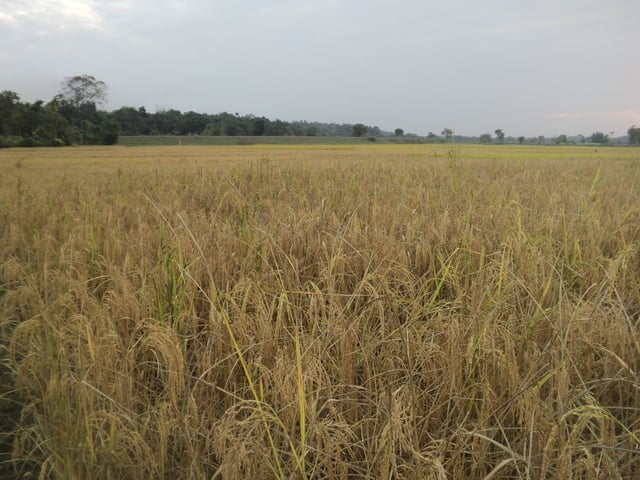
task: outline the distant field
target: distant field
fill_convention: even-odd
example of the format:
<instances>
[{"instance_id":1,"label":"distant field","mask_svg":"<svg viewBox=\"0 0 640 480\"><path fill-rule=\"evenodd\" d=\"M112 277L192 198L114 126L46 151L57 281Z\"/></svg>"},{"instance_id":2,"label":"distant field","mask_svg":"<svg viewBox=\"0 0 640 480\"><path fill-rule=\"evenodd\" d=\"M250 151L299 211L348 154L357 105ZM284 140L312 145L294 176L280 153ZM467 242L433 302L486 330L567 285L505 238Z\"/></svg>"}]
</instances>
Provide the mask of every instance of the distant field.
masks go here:
<instances>
[{"instance_id":1,"label":"distant field","mask_svg":"<svg viewBox=\"0 0 640 480\"><path fill-rule=\"evenodd\" d=\"M338 137L316 136L210 136L190 135L186 136L166 135L152 135L150 136L119 136L118 144L124 146L175 146L179 145L202 146L259 145L359 145L365 146L378 145L401 145L442 146L442 144L425 143L424 138L400 137ZM486 148L503 148L507 147L532 148L572 148L572 146L566 145L557 146L553 145L523 145L505 144L507 145L481 145ZM593 144L583 144L574 146L580 148L595 149L612 147ZM635 148L628 144L614 148Z\"/></svg>"},{"instance_id":2,"label":"distant field","mask_svg":"<svg viewBox=\"0 0 640 480\"><path fill-rule=\"evenodd\" d=\"M118 144L126 146L168 146L181 144L182 145L248 145L306 145L329 144L367 144L373 142L366 137L324 137L312 136L308 137L298 136L175 136L171 135L161 136L156 135L154 136L120 136ZM387 143L391 143L399 140L392 138L388 139L380 138L375 142Z\"/></svg>"},{"instance_id":3,"label":"distant field","mask_svg":"<svg viewBox=\"0 0 640 480\"><path fill-rule=\"evenodd\" d=\"M5 169L7 164L28 160L30 165L37 168L50 164L64 169L97 164L108 170L126 165L140 167L149 163L160 164L164 161L175 163L204 161L211 166L219 166L220 161L242 162L269 157L288 160L305 158L312 161L320 159L326 160L329 155L336 159L375 159L474 160L624 160L637 160L640 155L640 148L626 146L616 147L570 146L490 145L410 144L372 143L356 139L345 138L355 142L343 144L335 142L304 144L285 143L281 144L211 145L188 145L186 139L208 141L212 139L222 141L233 140L235 137L124 137L135 140L142 148L128 149L126 142L118 146L106 147L40 148L34 150L23 148L0 150L0 165ZM146 140L165 139L167 145L143 145ZM268 138L275 139L283 137L236 137L234 139L253 138ZM319 137L327 140L334 137ZM178 138L184 139L179 145ZM316 137L298 137L311 139Z\"/></svg>"},{"instance_id":4,"label":"distant field","mask_svg":"<svg viewBox=\"0 0 640 480\"><path fill-rule=\"evenodd\" d=\"M124 146L0 150L0 453L0 478L198 478L437 479L640 478L640 148L350 144L207 146L188 145L183 136L182 145L128 148Z\"/></svg>"}]
</instances>

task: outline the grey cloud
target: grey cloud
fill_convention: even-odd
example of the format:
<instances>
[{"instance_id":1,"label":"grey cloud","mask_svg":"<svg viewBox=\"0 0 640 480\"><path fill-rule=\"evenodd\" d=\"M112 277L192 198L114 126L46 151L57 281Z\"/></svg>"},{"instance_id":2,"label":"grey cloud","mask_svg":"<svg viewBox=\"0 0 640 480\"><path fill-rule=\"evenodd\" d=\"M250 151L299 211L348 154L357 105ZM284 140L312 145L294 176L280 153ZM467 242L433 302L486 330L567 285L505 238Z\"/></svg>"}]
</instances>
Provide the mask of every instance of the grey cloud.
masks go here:
<instances>
[{"instance_id":1,"label":"grey cloud","mask_svg":"<svg viewBox=\"0 0 640 480\"><path fill-rule=\"evenodd\" d=\"M640 10L636 2L617 0L604 6L594 0L541 0L534 2L456 0L449 2L359 0L175 1L5 0L0 9L0 89L13 89L28 96L45 97L56 91L62 77L87 72L108 83L112 109L124 105L249 113L292 120L359 121L389 129L399 127L422 134L454 125L458 131L475 134L503 127L508 134L553 134L556 129L583 129L620 130L634 115L558 119L544 115L549 112L638 112L640 107L631 94L640 79L640 67L633 60L640 35L635 25Z\"/></svg>"}]
</instances>

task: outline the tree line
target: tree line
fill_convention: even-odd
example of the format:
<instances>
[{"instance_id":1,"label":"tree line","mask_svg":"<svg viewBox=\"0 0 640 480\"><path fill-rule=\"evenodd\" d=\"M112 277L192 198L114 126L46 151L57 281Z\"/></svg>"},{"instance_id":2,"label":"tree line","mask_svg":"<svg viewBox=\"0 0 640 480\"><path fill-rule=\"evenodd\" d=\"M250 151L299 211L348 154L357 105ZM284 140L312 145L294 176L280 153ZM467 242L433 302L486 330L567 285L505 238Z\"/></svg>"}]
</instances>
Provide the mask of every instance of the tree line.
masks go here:
<instances>
[{"instance_id":1,"label":"tree line","mask_svg":"<svg viewBox=\"0 0 640 480\"><path fill-rule=\"evenodd\" d=\"M106 97L106 85L90 76L84 75L67 78L58 94L49 102L38 100L34 102L22 102L16 92L7 90L0 92L0 147L15 146L57 146L77 144L117 144L120 127L113 114L98 109Z\"/></svg>"},{"instance_id":2,"label":"tree line","mask_svg":"<svg viewBox=\"0 0 640 480\"><path fill-rule=\"evenodd\" d=\"M571 137L564 134L549 138L542 136L528 138L521 136L517 138L511 137L505 140L505 135L501 128L495 131L496 136L495 140L490 133L485 133L476 138L471 136L471 143L476 143L476 141L482 144L500 143L509 143L528 144L547 144L564 145L569 144L573 145L582 144L595 144L606 145L620 140L613 139L609 134L601 132L594 132L588 137L581 134ZM640 128L634 125L628 129L627 134L629 143L637 145L640 144Z\"/></svg>"},{"instance_id":3,"label":"tree line","mask_svg":"<svg viewBox=\"0 0 640 480\"><path fill-rule=\"evenodd\" d=\"M370 135L379 137L383 132L377 127L371 127L360 124L353 125L345 124L299 121L289 122L277 119L273 120L263 116L233 114L226 112L214 114L199 113L194 111L182 112L175 109L161 110L154 113L147 112L145 108L123 107L112 112L114 118L120 126L120 134L125 135L178 135L182 136L193 135L220 136L336 136L341 137Z\"/></svg>"},{"instance_id":4,"label":"tree line","mask_svg":"<svg viewBox=\"0 0 640 480\"><path fill-rule=\"evenodd\" d=\"M0 92L0 147L15 146L57 146L79 144L116 144L119 136L160 135L253 136L303 136L368 137L373 140L380 136L396 136L408 141L419 140L430 143L472 142L493 143L492 134L483 134L479 138L456 136L452 129L444 128L440 137L430 131L424 138L414 134L405 134L404 129L398 128L392 133L382 131L378 126L368 126L361 123L351 124L324 123L320 122L271 120L263 116L231 114L226 112L215 114L198 113L193 111L184 112L174 109L160 110L154 113L147 112L145 108L122 107L110 112L100 109L107 97L107 85L88 74L66 78L61 84L60 92L50 101L22 102L16 92L7 90ZM640 128L634 125L628 129L629 143L640 144ZM592 143L608 143L610 137L595 131L589 139ZM544 137L529 139L518 137L518 143L546 143ZM496 143L505 143L505 137L503 129L495 129ZM565 134L553 139L553 143L570 143ZM580 134L582 144L587 139Z\"/></svg>"},{"instance_id":5,"label":"tree line","mask_svg":"<svg viewBox=\"0 0 640 480\"><path fill-rule=\"evenodd\" d=\"M197 113L193 111L183 112L175 109L161 110L154 113L147 112L145 108L122 107L116 110L109 112L100 109L107 97L107 85L89 75L80 75L67 78L62 82L60 92L49 102L38 100L32 103L22 101L16 92L7 90L0 92L0 147L19 146L57 146L79 144L116 144L120 135L182 135L241 136L362 136L366 134L374 137L387 133L374 126L300 121L288 122L277 119L272 120L262 116L233 114L225 112L216 114Z\"/></svg>"}]
</instances>

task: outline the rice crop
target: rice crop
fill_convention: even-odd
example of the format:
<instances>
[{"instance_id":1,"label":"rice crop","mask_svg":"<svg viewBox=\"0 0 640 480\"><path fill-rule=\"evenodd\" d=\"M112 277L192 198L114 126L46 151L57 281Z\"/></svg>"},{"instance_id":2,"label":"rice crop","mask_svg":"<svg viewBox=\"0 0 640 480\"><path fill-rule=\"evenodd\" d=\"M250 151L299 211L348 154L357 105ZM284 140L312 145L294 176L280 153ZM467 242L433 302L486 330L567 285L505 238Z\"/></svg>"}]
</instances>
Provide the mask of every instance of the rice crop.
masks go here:
<instances>
[{"instance_id":1,"label":"rice crop","mask_svg":"<svg viewBox=\"0 0 640 480\"><path fill-rule=\"evenodd\" d=\"M317 479L636 479L640 474L640 150L631 148L464 146L291 146L22 149L0 151L0 421L0 474L8 478L77 479L261 479L284 478Z\"/></svg>"}]
</instances>

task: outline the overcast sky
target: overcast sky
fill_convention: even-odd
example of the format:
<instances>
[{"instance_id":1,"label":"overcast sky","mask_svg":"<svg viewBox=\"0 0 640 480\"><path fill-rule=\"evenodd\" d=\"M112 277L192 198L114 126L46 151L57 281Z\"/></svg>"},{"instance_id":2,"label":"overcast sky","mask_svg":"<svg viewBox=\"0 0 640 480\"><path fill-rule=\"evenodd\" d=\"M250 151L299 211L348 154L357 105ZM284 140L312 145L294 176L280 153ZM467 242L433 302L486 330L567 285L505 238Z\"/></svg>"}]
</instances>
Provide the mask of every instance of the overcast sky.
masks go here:
<instances>
[{"instance_id":1,"label":"overcast sky","mask_svg":"<svg viewBox=\"0 0 640 480\"><path fill-rule=\"evenodd\" d=\"M90 73L109 86L108 109L145 106L149 111L172 108L211 113L223 112L263 115L273 119L355 123L360 122L387 130L399 128L422 135L449 127L461 134L476 135L502 128L507 135L589 135L597 130L622 136L632 124L640 125L640 0L452 0L435 2L422 0L112 0L0 0L0 90L15 90L24 101L49 100L57 93L64 77Z\"/></svg>"}]
</instances>

